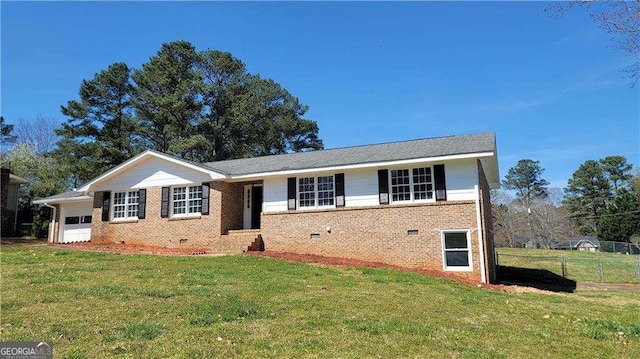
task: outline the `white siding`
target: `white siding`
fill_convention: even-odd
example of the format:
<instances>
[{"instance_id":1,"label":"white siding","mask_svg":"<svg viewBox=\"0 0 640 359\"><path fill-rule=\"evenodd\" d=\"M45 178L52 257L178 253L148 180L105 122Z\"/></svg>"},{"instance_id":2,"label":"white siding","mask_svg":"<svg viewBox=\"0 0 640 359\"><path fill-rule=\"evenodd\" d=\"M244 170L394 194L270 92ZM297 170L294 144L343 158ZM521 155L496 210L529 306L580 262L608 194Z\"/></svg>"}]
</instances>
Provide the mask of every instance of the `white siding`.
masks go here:
<instances>
[{"instance_id":1,"label":"white siding","mask_svg":"<svg viewBox=\"0 0 640 359\"><path fill-rule=\"evenodd\" d=\"M287 176L280 176L278 177L266 178L263 182L263 212L274 212L287 211Z\"/></svg>"},{"instance_id":2,"label":"white siding","mask_svg":"<svg viewBox=\"0 0 640 359\"><path fill-rule=\"evenodd\" d=\"M345 171L345 206L349 207L370 206L379 205L378 186L378 169L372 168L374 169L361 169L349 171Z\"/></svg>"},{"instance_id":3,"label":"white siding","mask_svg":"<svg viewBox=\"0 0 640 359\"><path fill-rule=\"evenodd\" d=\"M378 193L378 168L373 168L363 169L345 170L345 207L375 206L379 204ZM445 170L447 193L447 200L453 201L460 200L475 200L474 186L478 183L476 159L466 159L445 162ZM287 210L287 176L268 177L264 181L264 193L263 212L278 212ZM433 162L408 166L394 167L395 168L414 168L422 166L432 166ZM325 175L334 173L319 172L302 175L296 177L305 177Z\"/></svg>"},{"instance_id":4,"label":"white siding","mask_svg":"<svg viewBox=\"0 0 640 359\"><path fill-rule=\"evenodd\" d=\"M445 165L445 174L447 193L447 200L475 200L475 192L474 187L478 182L477 164L475 159L468 159L446 162Z\"/></svg>"},{"instance_id":5,"label":"white siding","mask_svg":"<svg viewBox=\"0 0 640 359\"><path fill-rule=\"evenodd\" d=\"M196 183L200 183L211 180L209 175L190 168L173 163L154 157L149 157L143 161L127 169L115 176L107 180L95 184L92 190L96 191L107 190L114 190L134 188L143 188Z\"/></svg>"}]
</instances>

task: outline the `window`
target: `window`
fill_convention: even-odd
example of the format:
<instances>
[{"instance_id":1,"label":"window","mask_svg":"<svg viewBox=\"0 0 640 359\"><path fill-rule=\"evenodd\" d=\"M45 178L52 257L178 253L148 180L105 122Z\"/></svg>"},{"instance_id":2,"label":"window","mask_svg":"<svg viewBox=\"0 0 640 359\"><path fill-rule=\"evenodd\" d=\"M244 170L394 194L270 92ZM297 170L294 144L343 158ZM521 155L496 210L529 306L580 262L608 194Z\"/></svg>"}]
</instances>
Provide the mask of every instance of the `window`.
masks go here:
<instances>
[{"instance_id":1,"label":"window","mask_svg":"<svg viewBox=\"0 0 640 359\"><path fill-rule=\"evenodd\" d=\"M124 192L113 192L113 211L112 218L115 220L137 218L138 214L139 206L139 191L128 191Z\"/></svg>"},{"instance_id":2,"label":"window","mask_svg":"<svg viewBox=\"0 0 640 359\"><path fill-rule=\"evenodd\" d=\"M299 186L298 184L299 192L299 207L315 207L315 192L314 179L312 176L307 178L299 178Z\"/></svg>"},{"instance_id":3,"label":"window","mask_svg":"<svg viewBox=\"0 0 640 359\"><path fill-rule=\"evenodd\" d=\"M470 242L469 235L469 231L442 231L443 245L443 257L445 270L458 271L472 271Z\"/></svg>"},{"instance_id":4,"label":"window","mask_svg":"<svg viewBox=\"0 0 640 359\"><path fill-rule=\"evenodd\" d=\"M316 178L314 177L298 178L298 193L299 207L316 207L333 206L334 204L335 193L334 178L333 176L320 176Z\"/></svg>"},{"instance_id":5,"label":"window","mask_svg":"<svg viewBox=\"0 0 640 359\"><path fill-rule=\"evenodd\" d=\"M410 201L411 197L409 171L410 170L404 169L400 170L391 170L392 201Z\"/></svg>"},{"instance_id":6,"label":"window","mask_svg":"<svg viewBox=\"0 0 640 359\"><path fill-rule=\"evenodd\" d=\"M76 216L71 216L69 217L65 217L65 224L68 225L75 224L79 224L80 222L80 217Z\"/></svg>"},{"instance_id":7,"label":"window","mask_svg":"<svg viewBox=\"0 0 640 359\"><path fill-rule=\"evenodd\" d=\"M415 168L410 171L409 169L390 170L391 182L391 195L392 202L403 202L427 200L433 200L433 180L431 167L426 167L422 168Z\"/></svg>"},{"instance_id":8,"label":"window","mask_svg":"<svg viewBox=\"0 0 640 359\"><path fill-rule=\"evenodd\" d=\"M176 216L197 215L201 213L202 209L202 186L187 186L183 187L176 187L172 188L172 193L171 197L172 203L172 216Z\"/></svg>"},{"instance_id":9,"label":"window","mask_svg":"<svg viewBox=\"0 0 640 359\"><path fill-rule=\"evenodd\" d=\"M318 206L332 206L334 203L334 180L333 176L323 176L318 178Z\"/></svg>"},{"instance_id":10,"label":"window","mask_svg":"<svg viewBox=\"0 0 640 359\"><path fill-rule=\"evenodd\" d=\"M433 199L433 185L431 171L430 166L425 168L417 168L413 169L413 177L414 199L419 200Z\"/></svg>"}]
</instances>

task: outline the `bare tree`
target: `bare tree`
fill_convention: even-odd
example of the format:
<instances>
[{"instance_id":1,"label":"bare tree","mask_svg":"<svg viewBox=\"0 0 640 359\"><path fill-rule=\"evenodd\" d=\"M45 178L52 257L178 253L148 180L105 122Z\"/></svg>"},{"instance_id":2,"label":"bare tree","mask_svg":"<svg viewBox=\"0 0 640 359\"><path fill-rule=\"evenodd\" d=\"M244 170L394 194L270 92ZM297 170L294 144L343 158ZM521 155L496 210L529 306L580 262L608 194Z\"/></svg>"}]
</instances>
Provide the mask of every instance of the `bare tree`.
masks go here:
<instances>
[{"instance_id":1,"label":"bare tree","mask_svg":"<svg viewBox=\"0 0 640 359\"><path fill-rule=\"evenodd\" d=\"M550 248L553 243L576 234L576 231L572 223L569 219L569 213L565 208L555 205L561 202L563 195L563 190L558 188L548 189L548 197L544 199L538 199L532 203L531 212L531 220L532 230L535 234L538 245L545 248Z\"/></svg>"},{"instance_id":2,"label":"bare tree","mask_svg":"<svg viewBox=\"0 0 640 359\"><path fill-rule=\"evenodd\" d=\"M59 121L53 118L45 117L41 115L37 115L33 118L20 117L17 122L14 128L14 133L17 137L16 143L23 143L28 145L34 147L38 154L45 154L50 152L55 148L59 138L54 131L54 129L60 126Z\"/></svg>"},{"instance_id":3,"label":"bare tree","mask_svg":"<svg viewBox=\"0 0 640 359\"><path fill-rule=\"evenodd\" d=\"M633 63L623 70L629 76L634 86L640 76L640 0L627 1L611 0L575 0L566 2L558 2L546 8L546 11L553 17L558 18L571 9L577 7L582 7L587 11L594 21L598 23L601 28L611 35L611 42L612 46L624 52L632 58Z\"/></svg>"},{"instance_id":4,"label":"bare tree","mask_svg":"<svg viewBox=\"0 0 640 359\"><path fill-rule=\"evenodd\" d=\"M494 237L497 246L506 246L513 247L525 245L518 240L524 240L537 247L550 248L552 243L577 234L566 209L559 205L563 195L562 189L550 188L546 197L538 197L529 202L524 199L513 198L506 192L497 190L492 192L492 211L494 227Z\"/></svg>"},{"instance_id":5,"label":"bare tree","mask_svg":"<svg viewBox=\"0 0 640 359\"><path fill-rule=\"evenodd\" d=\"M520 207L515 205L515 200L507 192L499 190L493 190L491 194L492 212L494 228L494 239L497 246L517 247L520 244L516 241L520 238L526 238L525 234L527 229L526 216Z\"/></svg>"}]
</instances>

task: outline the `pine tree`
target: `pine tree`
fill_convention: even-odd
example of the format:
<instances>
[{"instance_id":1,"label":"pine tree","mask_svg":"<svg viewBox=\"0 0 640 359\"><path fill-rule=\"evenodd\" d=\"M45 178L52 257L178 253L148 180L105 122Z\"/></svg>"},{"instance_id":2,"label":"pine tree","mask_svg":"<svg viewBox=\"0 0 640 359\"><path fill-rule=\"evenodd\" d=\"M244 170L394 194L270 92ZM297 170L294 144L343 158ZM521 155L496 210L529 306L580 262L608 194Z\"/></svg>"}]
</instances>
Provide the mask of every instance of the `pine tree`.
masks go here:
<instances>
[{"instance_id":1,"label":"pine tree","mask_svg":"<svg viewBox=\"0 0 640 359\"><path fill-rule=\"evenodd\" d=\"M80 101L74 100L68 102L67 106L61 106L61 112L69 119L55 132L62 137L54 154L70 162L76 186L121 163L139 152L138 139L135 132L136 124L131 101L134 89L130 81L130 70L125 63L115 63L94 76L92 80L83 80L79 91Z\"/></svg>"}]
</instances>

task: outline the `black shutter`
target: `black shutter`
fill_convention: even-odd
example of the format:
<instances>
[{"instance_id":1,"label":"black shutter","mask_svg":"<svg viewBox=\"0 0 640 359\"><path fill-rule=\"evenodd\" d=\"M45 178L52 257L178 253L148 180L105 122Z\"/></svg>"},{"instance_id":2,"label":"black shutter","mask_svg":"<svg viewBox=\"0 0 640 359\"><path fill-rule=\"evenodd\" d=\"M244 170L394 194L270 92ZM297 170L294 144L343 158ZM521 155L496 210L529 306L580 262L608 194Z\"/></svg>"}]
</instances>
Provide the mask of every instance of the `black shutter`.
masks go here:
<instances>
[{"instance_id":1,"label":"black shutter","mask_svg":"<svg viewBox=\"0 0 640 359\"><path fill-rule=\"evenodd\" d=\"M110 200L111 192L109 191L103 191L102 193L103 197L102 202L102 221L109 221L110 211Z\"/></svg>"},{"instance_id":2,"label":"black shutter","mask_svg":"<svg viewBox=\"0 0 640 359\"><path fill-rule=\"evenodd\" d=\"M446 185L445 172L444 163L439 165L433 165L434 172L434 176L436 196L436 201L446 201Z\"/></svg>"},{"instance_id":3,"label":"black shutter","mask_svg":"<svg viewBox=\"0 0 640 359\"><path fill-rule=\"evenodd\" d=\"M388 170L386 169L381 169L383 170L378 170L378 176L379 198L379 203L382 204L388 204L389 202L388 176Z\"/></svg>"},{"instance_id":4,"label":"black shutter","mask_svg":"<svg viewBox=\"0 0 640 359\"><path fill-rule=\"evenodd\" d=\"M161 217L166 219L169 215L169 203L170 187L162 187L161 204Z\"/></svg>"},{"instance_id":5,"label":"black shutter","mask_svg":"<svg viewBox=\"0 0 640 359\"><path fill-rule=\"evenodd\" d=\"M209 183L202 183L202 205L201 214L204 215L209 215L209 196L210 190Z\"/></svg>"},{"instance_id":6,"label":"black shutter","mask_svg":"<svg viewBox=\"0 0 640 359\"><path fill-rule=\"evenodd\" d=\"M291 177L287 179L288 186L287 184L287 197L288 201L287 202L287 206L288 210L295 210L296 208L296 179L295 177Z\"/></svg>"},{"instance_id":7,"label":"black shutter","mask_svg":"<svg viewBox=\"0 0 640 359\"><path fill-rule=\"evenodd\" d=\"M146 213L146 189L140 189L139 192L139 200L138 219L145 219Z\"/></svg>"},{"instance_id":8,"label":"black shutter","mask_svg":"<svg viewBox=\"0 0 640 359\"><path fill-rule=\"evenodd\" d=\"M345 198L344 177L344 173L337 173L339 174L335 174L335 199L336 207L344 207L345 205Z\"/></svg>"}]
</instances>

